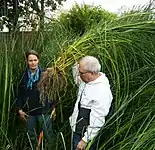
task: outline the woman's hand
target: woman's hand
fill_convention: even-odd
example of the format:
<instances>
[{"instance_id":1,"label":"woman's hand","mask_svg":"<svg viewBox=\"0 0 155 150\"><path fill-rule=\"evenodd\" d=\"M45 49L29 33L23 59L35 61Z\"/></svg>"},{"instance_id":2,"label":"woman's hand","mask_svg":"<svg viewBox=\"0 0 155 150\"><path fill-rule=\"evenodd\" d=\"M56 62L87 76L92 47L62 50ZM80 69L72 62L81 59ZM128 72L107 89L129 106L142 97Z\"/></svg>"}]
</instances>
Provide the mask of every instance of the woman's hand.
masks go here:
<instances>
[{"instance_id":1,"label":"woman's hand","mask_svg":"<svg viewBox=\"0 0 155 150\"><path fill-rule=\"evenodd\" d=\"M28 117L28 115L22 110L20 110L18 111L20 116L23 120L27 121L26 117Z\"/></svg>"},{"instance_id":2,"label":"woman's hand","mask_svg":"<svg viewBox=\"0 0 155 150\"><path fill-rule=\"evenodd\" d=\"M51 115L51 116L53 119L54 121L56 118L56 108L53 108Z\"/></svg>"}]
</instances>

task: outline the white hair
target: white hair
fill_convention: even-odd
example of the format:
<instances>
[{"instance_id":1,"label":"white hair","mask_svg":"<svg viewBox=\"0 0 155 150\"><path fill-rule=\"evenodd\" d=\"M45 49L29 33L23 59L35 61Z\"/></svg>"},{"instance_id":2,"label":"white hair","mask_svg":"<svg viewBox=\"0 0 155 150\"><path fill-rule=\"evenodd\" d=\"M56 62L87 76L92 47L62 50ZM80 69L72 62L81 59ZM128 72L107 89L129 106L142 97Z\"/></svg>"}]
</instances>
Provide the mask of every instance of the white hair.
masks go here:
<instances>
[{"instance_id":1,"label":"white hair","mask_svg":"<svg viewBox=\"0 0 155 150\"><path fill-rule=\"evenodd\" d=\"M98 73L99 71L100 73L101 67L101 66L98 59L93 56L86 56L82 58L81 58L79 62L84 64L85 68L85 70L92 72Z\"/></svg>"}]
</instances>

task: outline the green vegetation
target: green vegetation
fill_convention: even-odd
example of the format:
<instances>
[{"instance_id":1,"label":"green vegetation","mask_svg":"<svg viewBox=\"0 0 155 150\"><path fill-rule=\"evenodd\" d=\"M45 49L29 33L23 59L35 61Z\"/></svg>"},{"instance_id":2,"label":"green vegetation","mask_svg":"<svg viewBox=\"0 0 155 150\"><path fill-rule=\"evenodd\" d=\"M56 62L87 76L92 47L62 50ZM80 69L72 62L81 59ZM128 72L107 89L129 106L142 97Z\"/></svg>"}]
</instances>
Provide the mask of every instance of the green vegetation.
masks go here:
<instances>
[{"instance_id":1,"label":"green vegetation","mask_svg":"<svg viewBox=\"0 0 155 150\"><path fill-rule=\"evenodd\" d=\"M45 7L47 7L49 8L51 12L55 10L61 5L63 4L61 3L67 0L1 0L0 3L0 30L3 30L4 24L9 30L9 32L13 32L21 29L21 27L31 27L33 31L34 30L38 27L42 29L44 25L44 20L45 16L47 18L45 14Z\"/></svg>"},{"instance_id":2,"label":"green vegetation","mask_svg":"<svg viewBox=\"0 0 155 150\"><path fill-rule=\"evenodd\" d=\"M119 16L108 12L97 7L93 8L85 5L81 7L76 5L68 14L62 14L58 20L54 20L44 27L45 31L32 33L29 37L19 33L11 35L10 39L4 39L0 44L0 85L1 89L0 94L0 149L26 149L28 145L28 139L25 133L24 125L15 112L15 93L20 77L21 72L25 68L24 57L24 52L29 49L34 49L41 53L41 65L45 67L56 67L63 71L64 75L67 80L66 88L62 91L56 90L58 94L56 98L58 103L57 108L57 118L55 126L57 133L54 149L58 150L63 149L70 149L71 145L71 133L69 126L68 119L72 111L74 103L76 99L76 87L73 82L71 74L71 67L76 60L85 55L94 55L101 61L102 67L102 71L105 72L110 81L112 92L114 97L110 113L106 119L106 123L97 137L99 150L153 150L155 147L155 100L155 85L155 23L153 10L154 6L150 5L127 12L123 13ZM98 11L98 21L92 21ZM54 79L58 76L55 73ZM54 85L58 85L57 81ZM80 27L81 23L83 28ZM92 141L89 146L94 142Z\"/></svg>"}]
</instances>

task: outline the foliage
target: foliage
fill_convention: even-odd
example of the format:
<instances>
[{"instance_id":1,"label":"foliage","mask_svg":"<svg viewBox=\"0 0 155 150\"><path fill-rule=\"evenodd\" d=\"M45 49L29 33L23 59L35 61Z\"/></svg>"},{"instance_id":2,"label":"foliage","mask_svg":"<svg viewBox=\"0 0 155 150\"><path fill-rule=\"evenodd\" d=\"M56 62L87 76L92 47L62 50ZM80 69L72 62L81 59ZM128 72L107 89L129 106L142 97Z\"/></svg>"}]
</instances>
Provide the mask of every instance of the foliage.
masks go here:
<instances>
[{"instance_id":1,"label":"foliage","mask_svg":"<svg viewBox=\"0 0 155 150\"><path fill-rule=\"evenodd\" d=\"M42 28L44 24L45 11L45 7L49 7L51 11L53 11L57 9L61 4L62 6L62 2L66 0L28 0L0 0L0 19L1 17L0 24L0 28L2 31L4 25L9 28L9 31L13 31L18 30L23 26L26 27L27 25L33 29L37 29L36 28L39 24Z\"/></svg>"},{"instance_id":2,"label":"foliage","mask_svg":"<svg viewBox=\"0 0 155 150\"><path fill-rule=\"evenodd\" d=\"M117 15L113 13L111 13L105 10L98 6L97 7L84 4L81 6L80 7L77 3L70 11L66 13L62 13L58 19L60 22L61 23L65 25L69 30L71 30L77 34L83 35L85 33L93 26L95 26L102 20L107 22L112 20L116 18Z\"/></svg>"}]
</instances>

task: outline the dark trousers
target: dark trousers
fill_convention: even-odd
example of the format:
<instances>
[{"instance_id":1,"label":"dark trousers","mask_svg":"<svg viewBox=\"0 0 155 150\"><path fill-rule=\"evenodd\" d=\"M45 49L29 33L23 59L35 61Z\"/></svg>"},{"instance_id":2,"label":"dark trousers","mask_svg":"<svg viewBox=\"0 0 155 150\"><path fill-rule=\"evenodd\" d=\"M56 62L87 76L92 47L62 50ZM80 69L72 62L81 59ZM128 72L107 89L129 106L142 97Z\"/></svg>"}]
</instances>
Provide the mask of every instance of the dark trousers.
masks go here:
<instances>
[{"instance_id":1,"label":"dark trousers","mask_svg":"<svg viewBox=\"0 0 155 150\"><path fill-rule=\"evenodd\" d=\"M27 121L27 125L28 137L30 142L31 148L32 150L36 150L38 143L38 131L39 131L40 133L41 129L43 131L43 135L44 137L47 141L48 145L50 145L52 141L53 136L54 136L53 132L52 121L49 114L44 115L42 114L43 115L32 116L28 116ZM37 127L38 129L38 130L37 132Z\"/></svg>"}]
</instances>

